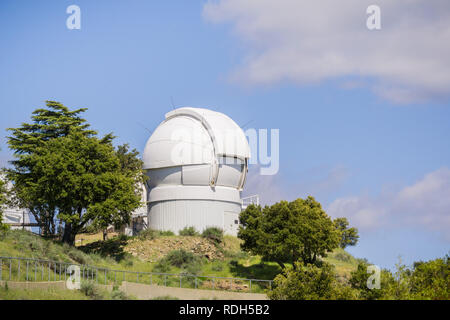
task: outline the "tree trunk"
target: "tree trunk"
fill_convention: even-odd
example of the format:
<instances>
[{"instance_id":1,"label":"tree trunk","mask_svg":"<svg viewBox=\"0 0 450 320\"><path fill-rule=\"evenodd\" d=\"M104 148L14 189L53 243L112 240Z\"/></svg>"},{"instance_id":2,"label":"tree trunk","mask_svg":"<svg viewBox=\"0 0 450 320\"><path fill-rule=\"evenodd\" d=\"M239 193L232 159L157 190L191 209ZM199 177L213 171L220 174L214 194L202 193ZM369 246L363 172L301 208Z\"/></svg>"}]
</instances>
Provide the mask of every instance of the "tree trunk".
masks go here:
<instances>
[{"instance_id":1,"label":"tree trunk","mask_svg":"<svg viewBox=\"0 0 450 320\"><path fill-rule=\"evenodd\" d=\"M75 236L72 229L72 224L70 223L65 223L64 230L63 238L62 241L72 246L74 245L75 241Z\"/></svg>"},{"instance_id":2,"label":"tree trunk","mask_svg":"<svg viewBox=\"0 0 450 320\"><path fill-rule=\"evenodd\" d=\"M103 229L103 241L107 240L107 229Z\"/></svg>"}]
</instances>

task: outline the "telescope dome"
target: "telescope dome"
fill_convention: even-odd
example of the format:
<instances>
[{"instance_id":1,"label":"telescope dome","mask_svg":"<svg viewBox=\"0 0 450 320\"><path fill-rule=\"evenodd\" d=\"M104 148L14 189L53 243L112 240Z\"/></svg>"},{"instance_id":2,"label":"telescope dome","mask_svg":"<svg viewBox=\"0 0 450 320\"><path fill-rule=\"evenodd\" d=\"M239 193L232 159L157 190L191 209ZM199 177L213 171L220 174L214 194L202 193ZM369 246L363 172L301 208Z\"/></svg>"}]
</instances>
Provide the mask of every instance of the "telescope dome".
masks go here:
<instances>
[{"instance_id":1,"label":"telescope dome","mask_svg":"<svg viewBox=\"0 0 450 320\"><path fill-rule=\"evenodd\" d=\"M164 120L155 130L148 140L143 153L143 168L148 176L147 189L147 195L149 227L159 230L169 230L177 232L185 227L194 226L199 232L210 225L222 228L227 233L237 235L238 223L238 216L241 210L241 201L240 194L244 186L247 172L250 149L245 135L241 128L230 118L222 113L206 109L185 107L177 109L167 113Z\"/></svg>"}]
</instances>

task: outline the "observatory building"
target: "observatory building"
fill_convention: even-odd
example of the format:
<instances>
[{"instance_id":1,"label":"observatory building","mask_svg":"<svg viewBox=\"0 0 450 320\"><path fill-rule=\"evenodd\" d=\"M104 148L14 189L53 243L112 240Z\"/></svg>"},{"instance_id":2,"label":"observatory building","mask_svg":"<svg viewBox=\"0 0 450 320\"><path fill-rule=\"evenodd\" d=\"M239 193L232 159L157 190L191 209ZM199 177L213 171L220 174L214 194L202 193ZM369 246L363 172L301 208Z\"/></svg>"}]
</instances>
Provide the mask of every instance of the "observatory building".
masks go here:
<instances>
[{"instance_id":1,"label":"observatory building","mask_svg":"<svg viewBox=\"0 0 450 320\"><path fill-rule=\"evenodd\" d=\"M246 179L250 149L244 132L233 120L224 114L207 109L186 107L173 110L165 115L165 119L156 129L148 140L143 154L144 170L149 178L146 183L148 224L151 229L178 232L184 228L192 226L199 232L208 227L220 227L226 234L237 235L239 223L239 214L242 209L241 193Z\"/></svg>"}]
</instances>

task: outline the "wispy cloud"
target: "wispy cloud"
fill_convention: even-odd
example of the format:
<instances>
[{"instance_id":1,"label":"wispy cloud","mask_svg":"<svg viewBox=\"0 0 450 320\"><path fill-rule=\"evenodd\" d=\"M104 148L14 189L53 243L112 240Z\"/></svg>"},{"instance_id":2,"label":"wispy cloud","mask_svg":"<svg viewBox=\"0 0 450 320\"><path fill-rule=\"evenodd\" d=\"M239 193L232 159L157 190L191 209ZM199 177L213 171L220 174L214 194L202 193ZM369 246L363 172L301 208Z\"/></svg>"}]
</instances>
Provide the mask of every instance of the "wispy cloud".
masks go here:
<instances>
[{"instance_id":1,"label":"wispy cloud","mask_svg":"<svg viewBox=\"0 0 450 320\"><path fill-rule=\"evenodd\" d=\"M439 233L447 240L450 241L450 201L450 169L445 167L427 174L414 184L405 187L396 192L390 193L385 193L377 197L371 197L367 195L353 196L341 198L337 199L328 206L327 211L332 217L344 216L349 218L354 225L364 230L369 230L387 226L411 226L424 228L426 230Z\"/></svg>"},{"instance_id":2,"label":"wispy cloud","mask_svg":"<svg viewBox=\"0 0 450 320\"><path fill-rule=\"evenodd\" d=\"M231 23L236 34L243 40L247 55L238 69L233 73L232 78L240 82L252 85L277 83L283 81L290 81L300 84L308 84L350 76L370 80L361 82L379 96L397 103L421 102L432 99L448 99L450 92L450 2L446 0L425 1L421 0L378 0L377 4L381 9L382 30L370 31L366 28L366 8L374 2L367 0L313 0L220 0L207 2L204 7L204 17L209 21L216 23Z\"/></svg>"},{"instance_id":3,"label":"wispy cloud","mask_svg":"<svg viewBox=\"0 0 450 320\"><path fill-rule=\"evenodd\" d=\"M256 194L260 195L260 200L263 205L270 205L283 200L291 201L300 197L304 197L311 195L318 199L325 198L337 190L347 181L350 174L348 169L340 164L335 166L320 166L306 170L306 171L298 174L298 180L286 179L281 174L273 175L259 175L259 166L250 167L245 187L245 196Z\"/></svg>"}]
</instances>

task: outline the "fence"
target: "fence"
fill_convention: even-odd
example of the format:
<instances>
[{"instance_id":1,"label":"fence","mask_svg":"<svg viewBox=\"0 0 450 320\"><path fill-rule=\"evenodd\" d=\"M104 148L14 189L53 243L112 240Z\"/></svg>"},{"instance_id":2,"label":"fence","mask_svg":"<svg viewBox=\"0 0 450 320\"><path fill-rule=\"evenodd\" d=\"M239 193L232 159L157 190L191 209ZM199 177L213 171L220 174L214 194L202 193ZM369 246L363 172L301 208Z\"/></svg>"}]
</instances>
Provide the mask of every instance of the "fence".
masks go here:
<instances>
[{"instance_id":1,"label":"fence","mask_svg":"<svg viewBox=\"0 0 450 320\"><path fill-rule=\"evenodd\" d=\"M6 257L0 256L0 281L56 281L67 280L71 275L68 270L69 266L74 265L80 267L80 280L85 281L91 281L102 284L119 284L123 281L140 283L154 285L161 285L171 287L203 289L224 290L246 292L263 292L272 287L272 280L251 279L226 277L207 276L195 275L183 273L178 274L168 273L146 272L117 270L73 263L61 262L28 258L14 257Z\"/></svg>"}]
</instances>

